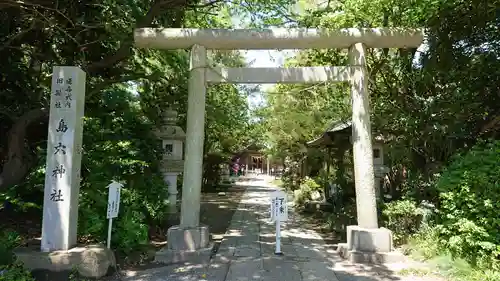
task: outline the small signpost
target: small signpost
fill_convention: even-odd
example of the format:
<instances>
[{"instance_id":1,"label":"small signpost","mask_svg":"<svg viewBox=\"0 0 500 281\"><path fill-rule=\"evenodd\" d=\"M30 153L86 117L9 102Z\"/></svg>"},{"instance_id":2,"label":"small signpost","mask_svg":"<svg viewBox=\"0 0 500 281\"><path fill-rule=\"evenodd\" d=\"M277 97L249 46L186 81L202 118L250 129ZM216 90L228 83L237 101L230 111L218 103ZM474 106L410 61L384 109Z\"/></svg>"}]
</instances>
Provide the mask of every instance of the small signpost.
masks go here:
<instances>
[{"instance_id":1,"label":"small signpost","mask_svg":"<svg viewBox=\"0 0 500 281\"><path fill-rule=\"evenodd\" d=\"M108 250L110 248L112 228L112 220L118 216L120 200L121 187L122 189L123 185L120 183L115 181L112 181L108 186L108 199L107 218L109 219L108 232L107 242L107 246Z\"/></svg>"},{"instance_id":2,"label":"small signpost","mask_svg":"<svg viewBox=\"0 0 500 281\"><path fill-rule=\"evenodd\" d=\"M288 221L288 213L287 198L286 193L280 190L277 190L271 194L271 220L276 222L276 244L275 255L282 255L281 248L281 229L280 229L282 221Z\"/></svg>"}]
</instances>

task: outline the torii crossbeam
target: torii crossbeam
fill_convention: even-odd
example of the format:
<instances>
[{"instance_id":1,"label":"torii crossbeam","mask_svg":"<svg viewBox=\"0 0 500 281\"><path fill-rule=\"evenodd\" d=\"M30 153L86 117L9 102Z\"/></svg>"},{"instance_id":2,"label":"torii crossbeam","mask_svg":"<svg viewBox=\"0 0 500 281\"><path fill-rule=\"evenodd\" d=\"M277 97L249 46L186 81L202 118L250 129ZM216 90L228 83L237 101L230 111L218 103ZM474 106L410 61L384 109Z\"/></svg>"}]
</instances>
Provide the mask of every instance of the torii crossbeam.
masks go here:
<instances>
[{"instance_id":1,"label":"torii crossbeam","mask_svg":"<svg viewBox=\"0 0 500 281\"><path fill-rule=\"evenodd\" d=\"M134 35L136 46L143 48L172 49L183 49L190 48L194 45L201 45L208 49L230 50L245 49L330 49L334 48L345 49L357 43L361 43L370 48L409 48L418 47L423 41L423 32L419 29L387 28L351 28L331 30L327 29L295 29L283 28L261 29L176 29L169 28L163 29L142 28L144 29L136 29Z\"/></svg>"}]
</instances>

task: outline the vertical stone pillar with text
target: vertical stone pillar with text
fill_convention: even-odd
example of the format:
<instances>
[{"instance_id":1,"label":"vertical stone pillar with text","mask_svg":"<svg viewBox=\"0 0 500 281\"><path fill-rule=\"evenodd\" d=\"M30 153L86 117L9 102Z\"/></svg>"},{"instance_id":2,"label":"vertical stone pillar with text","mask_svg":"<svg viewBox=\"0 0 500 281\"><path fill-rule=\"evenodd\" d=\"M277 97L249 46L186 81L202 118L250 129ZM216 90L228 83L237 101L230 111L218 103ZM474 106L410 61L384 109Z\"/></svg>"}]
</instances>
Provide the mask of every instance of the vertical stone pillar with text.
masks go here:
<instances>
[{"instance_id":1,"label":"vertical stone pillar with text","mask_svg":"<svg viewBox=\"0 0 500 281\"><path fill-rule=\"evenodd\" d=\"M47 153L44 196L41 251L46 252L60 250L67 250L76 245L78 214L78 202L80 182L80 172L82 153L83 122L85 98L85 74L80 68L71 66L55 66L53 72L50 104L50 114L48 130Z\"/></svg>"}]
</instances>

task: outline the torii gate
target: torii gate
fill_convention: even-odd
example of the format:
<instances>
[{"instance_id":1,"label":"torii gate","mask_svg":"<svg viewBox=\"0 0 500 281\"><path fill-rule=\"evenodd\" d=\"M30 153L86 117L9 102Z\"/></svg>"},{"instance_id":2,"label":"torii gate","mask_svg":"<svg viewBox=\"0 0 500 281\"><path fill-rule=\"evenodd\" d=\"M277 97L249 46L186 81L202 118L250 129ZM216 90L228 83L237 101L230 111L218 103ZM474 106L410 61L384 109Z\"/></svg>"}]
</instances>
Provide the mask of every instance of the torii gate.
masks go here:
<instances>
[{"instance_id":1,"label":"torii gate","mask_svg":"<svg viewBox=\"0 0 500 281\"><path fill-rule=\"evenodd\" d=\"M287 29L283 28L256 30L240 29L159 29L146 28L135 30L134 37L136 46L143 48L170 49L184 49L191 48L187 119L185 165L184 170L180 225L168 230L168 248L163 256L170 261L178 261L186 259L189 254L207 250L209 242L208 227L199 225L205 116L206 83L243 83L247 84L282 83L317 83L327 81L351 83L352 97L352 116L354 168L358 226L350 226L347 231L348 243L344 247L343 253L355 260L359 260L363 253L389 253L392 249L392 237L389 230L378 228L378 224L374 183L373 159L367 74L365 53L367 48L417 48L423 41L423 33L422 29L375 28L327 30L313 29ZM221 68L211 69L207 64L206 49L232 50L243 49L311 49L334 48L349 49L350 66L324 67L276 68Z\"/></svg>"}]
</instances>

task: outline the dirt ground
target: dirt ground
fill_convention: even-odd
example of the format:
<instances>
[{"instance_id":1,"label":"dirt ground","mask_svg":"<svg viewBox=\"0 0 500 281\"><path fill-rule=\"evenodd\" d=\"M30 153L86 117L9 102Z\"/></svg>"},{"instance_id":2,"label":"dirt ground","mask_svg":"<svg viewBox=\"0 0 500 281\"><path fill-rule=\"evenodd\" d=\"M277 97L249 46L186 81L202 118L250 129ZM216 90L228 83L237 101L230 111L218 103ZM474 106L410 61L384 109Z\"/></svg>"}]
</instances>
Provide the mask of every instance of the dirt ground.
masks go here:
<instances>
[{"instance_id":1,"label":"dirt ground","mask_svg":"<svg viewBox=\"0 0 500 281\"><path fill-rule=\"evenodd\" d=\"M214 243L215 249L217 249L229 225L233 215L238 205L244 189L237 186L219 188L211 191L202 193L202 200L200 210L200 224L208 225L212 239ZM151 245L143 251L138 251L123 257L118 253L115 253L118 262L122 269L151 267L150 262L153 260L155 251L167 246L166 233L169 226L179 225L179 215L170 218L162 228L150 233Z\"/></svg>"},{"instance_id":2,"label":"dirt ground","mask_svg":"<svg viewBox=\"0 0 500 281\"><path fill-rule=\"evenodd\" d=\"M216 193L204 193L202 201L200 220L201 223L209 226L214 242L219 243L221 242L223 237L229 226L233 215L237 208L244 191L244 188L238 186L234 186L222 194Z\"/></svg>"},{"instance_id":3,"label":"dirt ground","mask_svg":"<svg viewBox=\"0 0 500 281\"><path fill-rule=\"evenodd\" d=\"M202 202L200 212L200 223L209 226L212 238L215 245L215 249L217 249L229 225L233 215L238 205L244 189L237 186L224 187L208 192L202 193ZM116 253L118 265L120 269L150 267L150 263L154 258L154 252L158 249L167 245L166 237L165 237L168 226L179 224L179 216L170 218L162 229L157 229L150 232L151 244L143 249L130 254L125 257ZM29 241L33 241L40 236L41 228L41 212L37 211L23 214L18 214L10 212L0 211L0 229L14 229ZM36 271L32 273L37 281L48 280L53 281L68 280L70 272L52 273L44 271ZM33 246L33 242L29 242L30 246Z\"/></svg>"}]
</instances>

